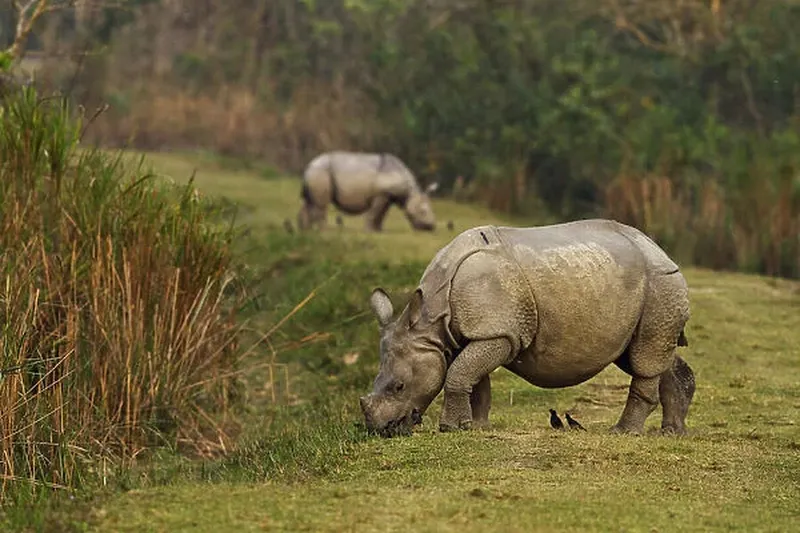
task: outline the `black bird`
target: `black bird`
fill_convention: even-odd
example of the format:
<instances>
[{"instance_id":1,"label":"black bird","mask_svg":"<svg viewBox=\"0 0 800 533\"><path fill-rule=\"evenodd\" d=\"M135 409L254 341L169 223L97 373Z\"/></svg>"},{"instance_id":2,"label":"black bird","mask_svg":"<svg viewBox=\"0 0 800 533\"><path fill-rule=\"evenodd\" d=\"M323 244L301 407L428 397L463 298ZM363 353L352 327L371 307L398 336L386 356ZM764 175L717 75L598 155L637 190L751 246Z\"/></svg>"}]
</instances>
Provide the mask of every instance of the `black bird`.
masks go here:
<instances>
[{"instance_id":1,"label":"black bird","mask_svg":"<svg viewBox=\"0 0 800 533\"><path fill-rule=\"evenodd\" d=\"M572 429L581 430L586 431L584 427L570 416L569 413L565 413L566 418L569 426Z\"/></svg>"},{"instance_id":2,"label":"black bird","mask_svg":"<svg viewBox=\"0 0 800 533\"><path fill-rule=\"evenodd\" d=\"M453 221L451 220L450 219L447 223L447 227L448 231L453 231L454 227Z\"/></svg>"},{"instance_id":3,"label":"black bird","mask_svg":"<svg viewBox=\"0 0 800 533\"><path fill-rule=\"evenodd\" d=\"M564 429L564 425L562 421L559 417L554 409L549 409L550 413L550 424L552 428L557 430Z\"/></svg>"},{"instance_id":4,"label":"black bird","mask_svg":"<svg viewBox=\"0 0 800 533\"><path fill-rule=\"evenodd\" d=\"M337 225L340 229L343 228L343 218L339 215L337 215L336 218L336 223Z\"/></svg>"},{"instance_id":5,"label":"black bird","mask_svg":"<svg viewBox=\"0 0 800 533\"><path fill-rule=\"evenodd\" d=\"M285 219L283 224L284 228L289 234L293 234L294 233L294 229L292 224L290 220L289 219Z\"/></svg>"}]
</instances>

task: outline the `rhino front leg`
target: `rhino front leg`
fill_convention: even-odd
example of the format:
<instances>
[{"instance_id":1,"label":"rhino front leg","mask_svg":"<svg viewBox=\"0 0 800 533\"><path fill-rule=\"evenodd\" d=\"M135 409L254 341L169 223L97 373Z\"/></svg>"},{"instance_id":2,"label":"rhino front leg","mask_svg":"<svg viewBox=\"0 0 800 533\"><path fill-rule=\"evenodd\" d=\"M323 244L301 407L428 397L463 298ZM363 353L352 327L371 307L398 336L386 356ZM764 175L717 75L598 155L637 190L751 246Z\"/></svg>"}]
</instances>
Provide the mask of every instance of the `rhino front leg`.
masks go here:
<instances>
[{"instance_id":1,"label":"rhino front leg","mask_svg":"<svg viewBox=\"0 0 800 533\"><path fill-rule=\"evenodd\" d=\"M479 407L485 407L485 411L477 413L481 416L485 414L488 422L488 402L483 398L484 393L489 393L489 374L497 368L508 362L511 350L511 345L505 337L485 340L478 340L470 342L458 356L447 371L444 388L444 402L440 422L440 431L450 431L462 429L471 429L473 417L471 397L474 387L478 385L478 393L475 398L480 398ZM486 384L481 383L486 378Z\"/></svg>"},{"instance_id":2,"label":"rhino front leg","mask_svg":"<svg viewBox=\"0 0 800 533\"><path fill-rule=\"evenodd\" d=\"M369 208L365 216L365 226L367 231L376 232L382 231L383 222L388 211L391 205L391 203L388 197L382 195L378 195L372 200Z\"/></svg>"},{"instance_id":3,"label":"rhino front leg","mask_svg":"<svg viewBox=\"0 0 800 533\"><path fill-rule=\"evenodd\" d=\"M488 420L491 404L491 386L490 375L487 375L482 378L473 387L470 396L470 404L472 412L472 428L486 428L490 425Z\"/></svg>"}]
</instances>

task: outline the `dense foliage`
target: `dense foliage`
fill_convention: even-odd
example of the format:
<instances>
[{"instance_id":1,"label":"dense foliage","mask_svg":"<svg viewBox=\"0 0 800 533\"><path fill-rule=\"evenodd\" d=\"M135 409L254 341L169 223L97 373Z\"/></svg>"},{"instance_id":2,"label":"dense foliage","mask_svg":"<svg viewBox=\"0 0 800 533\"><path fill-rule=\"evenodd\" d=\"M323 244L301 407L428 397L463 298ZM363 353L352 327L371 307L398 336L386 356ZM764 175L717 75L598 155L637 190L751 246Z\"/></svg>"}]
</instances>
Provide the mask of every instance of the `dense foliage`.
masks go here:
<instances>
[{"instance_id":1,"label":"dense foliage","mask_svg":"<svg viewBox=\"0 0 800 533\"><path fill-rule=\"evenodd\" d=\"M619 0L437 0L246 0L233 8L221 0L140 2L123 16L110 9L88 22L96 44L110 43L107 53L82 61L84 75L74 94L83 102L110 101L113 110L95 131L106 143L133 141L143 147L204 146L236 155L261 157L296 173L319 150L338 148L395 151L425 179L437 178L452 186L460 174L467 180L461 196L485 198L496 209L527 211L542 206L564 218L605 214L644 228L682 259L714 267L736 268L792 276L800 275L800 140L799 5L781 0L748 0L675 2ZM65 84L73 73L50 71L51 81Z\"/></svg>"}]
</instances>

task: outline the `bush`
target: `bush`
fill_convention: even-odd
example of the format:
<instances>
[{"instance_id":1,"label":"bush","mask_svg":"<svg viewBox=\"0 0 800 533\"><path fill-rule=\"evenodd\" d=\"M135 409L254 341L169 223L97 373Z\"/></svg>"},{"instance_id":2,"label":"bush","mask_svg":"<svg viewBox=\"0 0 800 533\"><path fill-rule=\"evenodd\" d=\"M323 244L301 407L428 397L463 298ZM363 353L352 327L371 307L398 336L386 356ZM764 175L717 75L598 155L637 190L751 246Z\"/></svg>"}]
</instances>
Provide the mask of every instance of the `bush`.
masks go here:
<instances>
[{"instance_id":1,"label":"bush","mask_svg":"<svg viewBox=\"0 0 800 533\"><path fill-rule=\"evenodd\" d=\"M0 368L0 478L5 496L7 485L19 480L27 486L72 487L85 478L93 459L132 457L151 444L166 444L197 453L210 453L229 442L238 353L234 303L230 297L233 267L230 249L230 230L209 222L209 205L189 186L180 190L161 182L139 165L128 165L123 157L78 147L84 121L74 118L67 104L59 98L40 98L33 89L24 89L9 96L0 106Z\"/></svg>"}]
</instances>

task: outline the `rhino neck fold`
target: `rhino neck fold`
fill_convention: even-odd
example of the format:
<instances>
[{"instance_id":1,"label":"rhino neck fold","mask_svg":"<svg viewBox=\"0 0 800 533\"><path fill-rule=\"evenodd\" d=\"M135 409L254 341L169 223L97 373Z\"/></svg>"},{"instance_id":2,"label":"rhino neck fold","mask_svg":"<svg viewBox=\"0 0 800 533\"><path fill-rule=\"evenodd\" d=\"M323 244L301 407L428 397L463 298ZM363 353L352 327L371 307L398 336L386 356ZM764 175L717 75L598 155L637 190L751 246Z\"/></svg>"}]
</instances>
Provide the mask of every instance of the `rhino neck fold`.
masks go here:
<instances>
[{"instance_id":1,"label":"rhino neck fold","mask_svg":"<svg viewBox=\"0 0 800 533\"><path fill-rule=\"evenodd\" d=\"M389 199L391 203L405 209L408 202L408 197L406 196L394 195L390 195Z\"/></svg>"},{"instance_id":2,"label":"rhino neck fold","mask_svg":"<svg viewBox=\"0 0 800 533\"><path fill-rule=\"evenodd\" d=\"M426 269L421 278L418 286L422 290L425 310L431 327L441 321L441 349L449 367L463 347L451 330L451 316L450 295L453 279L460 265L474 253L485 252L503 253L506 248L495 226L488 225L473 228L462 233L454 238L450 243L440 250Z\"/></svg>"},{"instance_id":3,"label":"rhino neck fold","mask_svg":"<svg viewBox=\"0 0 800 533\"><path fill-rule=\"evenodd\" d=\"M450 366L462 348L453 336L448 327L449 315L445 314L429 318L429 327L433 330L431 335L426 336L426 341L436 349L444 359L446 368Z\"/></svg>"}]
</instances>

